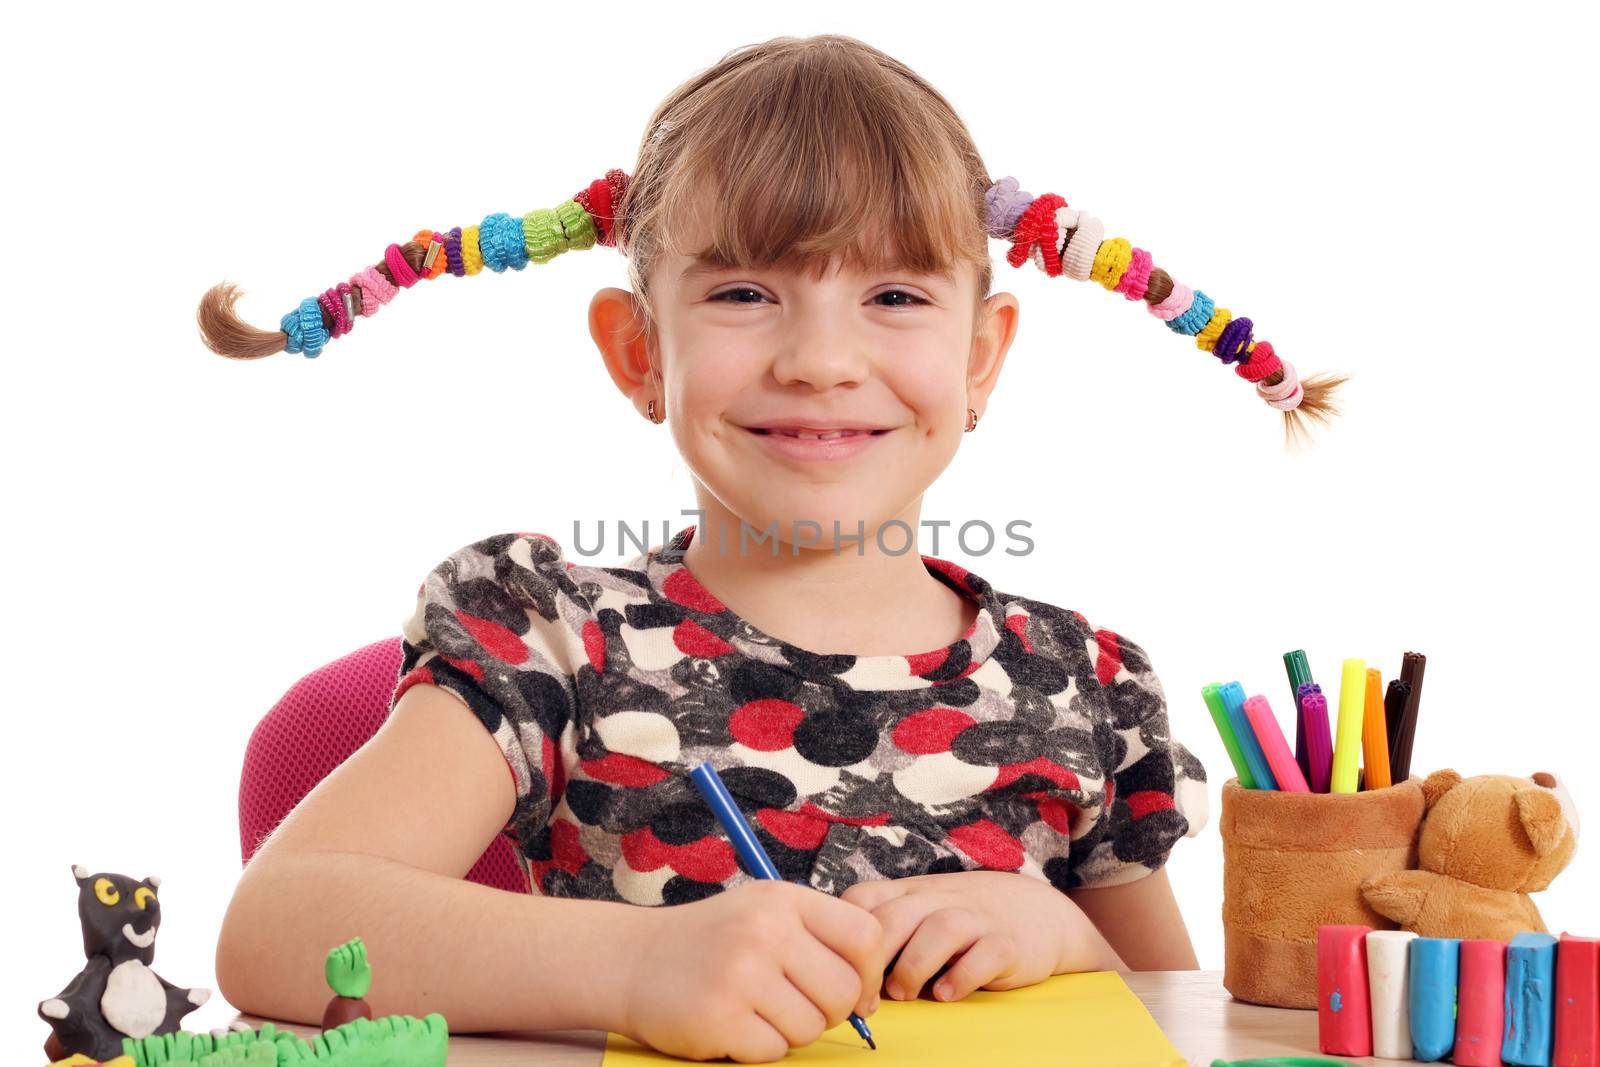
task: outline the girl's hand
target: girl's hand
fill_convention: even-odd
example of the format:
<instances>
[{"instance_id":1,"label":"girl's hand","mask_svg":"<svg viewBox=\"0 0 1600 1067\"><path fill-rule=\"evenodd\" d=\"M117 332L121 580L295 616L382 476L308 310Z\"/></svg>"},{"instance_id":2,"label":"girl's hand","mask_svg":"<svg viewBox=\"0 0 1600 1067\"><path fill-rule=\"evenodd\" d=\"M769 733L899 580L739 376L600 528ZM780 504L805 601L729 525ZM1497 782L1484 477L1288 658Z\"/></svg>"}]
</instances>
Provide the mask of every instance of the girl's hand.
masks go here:
<instances>
[{"instance_id":1,"label":"girl's hand","mask_svg":"<svg viewBox=\"0 0 1600 1067\"><path fill-rule=\"evenodd\" d=\"M1122 968L1122 962L1080 909L1065 895L1045 882L1014 872L976 870L858 883L846 889L841 899L861 906L882 922L885 954L895 958L884 972L884 989L893 999L917 999L929 979L948 966L933 988L933 997L946 1001L961 999L977 988L1004 990L1033 984L1060 972Z\"/></svg>"},{"instance_id":2,"label":"girl's hand","mask_svg":"<svg viewBox=\"0 0 1600 1067\"><path fill-rule=\"evenodd\" d=\"M865 1016L875 1010L885 957L882 926L868 911L815 889L780 881L753 881L696 902L669 907L639 909L636 964L623 980L622 1033L667 1054L702 1061L726 1056L741 1062L765 1062L783 1058L791 1048L810 1044L854 1011Z\"/></svg>"}]
</instances>

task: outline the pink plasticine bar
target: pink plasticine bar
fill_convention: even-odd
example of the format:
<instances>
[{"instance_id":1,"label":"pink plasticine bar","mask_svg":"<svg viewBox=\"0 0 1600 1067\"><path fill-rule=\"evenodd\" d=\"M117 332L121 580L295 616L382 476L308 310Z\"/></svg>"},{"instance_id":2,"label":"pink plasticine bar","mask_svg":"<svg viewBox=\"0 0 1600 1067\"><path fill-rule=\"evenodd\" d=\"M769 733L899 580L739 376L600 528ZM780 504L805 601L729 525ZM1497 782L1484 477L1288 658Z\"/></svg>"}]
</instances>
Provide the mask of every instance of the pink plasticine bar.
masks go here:
<instances>
[{"instance_id":1,"label":"pink plasticine bar","mask_svg":"<svg viewBox=\"0 0 1600 1067\"><path fill-rule=\"evenodd\" d=\"M1476 939L1462 941L1460 947L1456 1041L1452 1058L1457 1067L1503 1067L1500 1055L1503 1039L1506 942Z\"/></svg>"},{"instance_id":2,"label":"pink plasticine bar","mask_svg":"<svg viewBox=\"0 0 1600 1067\"><path fill-rule=\"evenodd\" d=\"M1310 792L1309 788L1266 698L1257 694L1244 702L1245 713L1261 747L1281 791Z\"/></svg>"},{"instance_id":3,"label":"pink plasticine bar","mask_svg":"<svg viewBox=\"0 0 1600 1067\"><path fill-rule=\"evenodd\" d=\"M1600 940L1564 934L1560 938L1556 955L1553 1067L1600 1067L1600 994Z\"/></svg>"},{"instance_id":4,"label":"pink plasticine bar","mask_svg":"<svg viewBox=\"0 0 1600 1067\"><path fill-rule=\"evenodd\" d=\"M1370 1056L1373 1051L1368 970L1364 939L1372 928L1364 925L1323 925L1317 931L1317 967L1319 1042L1322 1053L1343 1056Z\"/></svg>"}]
</instances>

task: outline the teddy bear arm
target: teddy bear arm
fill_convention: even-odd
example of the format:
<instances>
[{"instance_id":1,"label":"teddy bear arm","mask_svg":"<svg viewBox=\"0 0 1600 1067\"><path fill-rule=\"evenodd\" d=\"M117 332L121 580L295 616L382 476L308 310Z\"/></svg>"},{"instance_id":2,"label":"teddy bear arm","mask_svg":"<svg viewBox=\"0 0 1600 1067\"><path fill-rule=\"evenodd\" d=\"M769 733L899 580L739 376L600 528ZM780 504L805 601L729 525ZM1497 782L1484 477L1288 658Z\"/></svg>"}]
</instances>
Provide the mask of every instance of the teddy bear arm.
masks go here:
<instances>
[{"instance_id":1,"label":"teddy bear arm","mask_svg":"<svg viewBox=\"0 0 1600 1067\"><path fill-rule=\"evenodd\" d=\"M1366 880L1362 886L1362 893L1369 906L1380 915L1408 929L1424 910L1436 883L1444 880L1441 876L1421 870L1408 870L1383 875Z\"/></svg>"}]
</instances>

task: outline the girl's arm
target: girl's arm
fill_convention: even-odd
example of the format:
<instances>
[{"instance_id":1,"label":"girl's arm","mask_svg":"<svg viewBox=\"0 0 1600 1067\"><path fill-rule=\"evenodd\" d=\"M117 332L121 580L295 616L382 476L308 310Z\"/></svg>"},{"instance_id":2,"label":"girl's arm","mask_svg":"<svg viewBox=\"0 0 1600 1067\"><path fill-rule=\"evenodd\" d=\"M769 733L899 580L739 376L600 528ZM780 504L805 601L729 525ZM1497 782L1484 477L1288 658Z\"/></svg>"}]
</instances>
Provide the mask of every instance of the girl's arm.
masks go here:
<instances>
[{"instance_id":1,"label":"girl's arm","mask_svg":"<svg viewBox=\"0 0 1600 1067\"><path fill-rule=\"evenodd\" d=\"M241 877L224 919L216 955L217 984L228 1002L243 1012L317 1024L331 995L322 973L327 950L357 935L365 944L375 977L367 1001L376 1015L442 1013L456 1032L507 1029L617 1028L622 992L614 982L628 971L627 952L643 909L620 903L520 895L465 881L465 874L512 813L515 787L495 740L458 698L434 685L417 684L405 693L377 734L311 791L254 856Z\"/></svg>"},{"instance_id":2,"label":"girl's arm","mask_svg":"<svg viewBox=\"0 0 1600 1067\"><path fill-rule=\"evenodd\" d=\"M1135 881L1111 887L1069 890L1067 895L1088 917L1130 970L1198 970L1198 962L1164 867Z\"/></svg>"}]
</instances>

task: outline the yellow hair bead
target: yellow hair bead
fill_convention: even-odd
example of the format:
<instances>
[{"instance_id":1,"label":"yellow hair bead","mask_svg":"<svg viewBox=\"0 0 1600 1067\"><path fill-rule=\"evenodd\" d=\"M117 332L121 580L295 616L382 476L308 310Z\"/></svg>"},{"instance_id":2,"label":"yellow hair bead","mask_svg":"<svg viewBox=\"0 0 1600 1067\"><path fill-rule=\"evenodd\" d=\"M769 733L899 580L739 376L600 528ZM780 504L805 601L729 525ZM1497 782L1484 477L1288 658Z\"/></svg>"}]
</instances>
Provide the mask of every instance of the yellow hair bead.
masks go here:
<instances>
[{"instance_id":1,"label":"yellow hair bead","mask_svg":"<svg viewBox=\"0 0 1600 1067\"><path fill-rule=\"evenodd\" d=\"M479 241L480 229L479 225L471 225L463 228L461 240L461 251L464 269L467 276L475 275L483 270L483 261Z\"/></svg>"},{"instance_id":2,"label":"yellow hair bead","mask_svg":"<svg viewBox=\"0 0 1600 1067\"><path fill-rule=\"evenodd\" d=\"M1197 346L1203 351L1212 352L1224 329L1233 318L1230 309L1218 307L1213 310L1213 316L1195 337Z\"/></svg>"},{"instance_id":3,"label":"yellow hair bead","mask_svg":"<svg viewBox=\"0 0 1600 1067\"><path fill-rule=\"evenodd\" d=\"M1090 279L1099 283L1108 290L1115 290L1131 262L1132 245L1127 239L1119 237L1101 242L1090 270Z\"/></svg>"}]
</instances>

